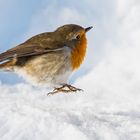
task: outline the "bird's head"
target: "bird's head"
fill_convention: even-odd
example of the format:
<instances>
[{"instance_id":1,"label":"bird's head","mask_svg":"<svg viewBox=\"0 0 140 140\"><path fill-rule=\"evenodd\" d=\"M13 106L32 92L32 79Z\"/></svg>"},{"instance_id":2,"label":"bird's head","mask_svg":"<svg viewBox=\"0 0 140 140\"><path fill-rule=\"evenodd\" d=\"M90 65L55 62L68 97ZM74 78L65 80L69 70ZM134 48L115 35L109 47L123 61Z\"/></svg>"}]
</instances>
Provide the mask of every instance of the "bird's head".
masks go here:
<instances>
[{"instance_id":1,"label":"bird's head","mask_svg":"<svg viewBox=\"0 0 140 140\"><path fill-rule=\"evenodd\" d=\"M63 41L66 43L71 44L69 45L74 44L81 41L83 37L84 39L85 37L87 32L91 29L92 29L92 26L88 27L89 28L84 28L78 25L72 24L66 24L68 25L64 25L56 29L55 33L56 33L58 40Z\"/></svg>"},{"instance_id":2,"label":"bird's head","mask_svg":"<svg viewBox=\"0 0 140 140\"><path fill-rule=\"evenodd\" d=\"M69 25L65 25L60 27L55 31L56 35L57 38L59 42L63 43L64 45L70 47L72 51L71 52L71 58L72 68L73 70L79 68L79 67L81 64L84 58L86 51L87 45L86 32L87 32L93 27L84 28L78 25L72 24L67 24Z\"/></svg>"}]
</instances>

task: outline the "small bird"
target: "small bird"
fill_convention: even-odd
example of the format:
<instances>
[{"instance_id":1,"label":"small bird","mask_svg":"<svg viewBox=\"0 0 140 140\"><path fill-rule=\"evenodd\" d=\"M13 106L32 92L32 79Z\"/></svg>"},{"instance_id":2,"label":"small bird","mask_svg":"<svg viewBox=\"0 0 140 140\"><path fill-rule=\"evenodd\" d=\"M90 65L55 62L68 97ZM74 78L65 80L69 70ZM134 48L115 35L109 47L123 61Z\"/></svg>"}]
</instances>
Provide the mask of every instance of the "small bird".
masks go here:
<instances>
[{"instance_id":1,"label":"small bird","mask_svg":"<svg viewBox=\"0 0 140 140\"><path fill-rule=\"evenodd\" d=\"M47 32L39 34L35 36L34 36L23 43L15 47L10 49L5 52L0 54L0 69L7 71L15 72L22 76L28 81L35 85L39 86L40 85L47 85L54 88L53 92L48 93L48 95L62 92L66 93L67 92L74 92L82 90L80 89L75 87L67 83L70 77L73 72L74 71L79 68L82 63L85 56L87 45L86 32L87 32L93 27L84 28L78 25L74 24L68 24L62 26L58 28L53 32Z\"/></svg>"}]
</instances>

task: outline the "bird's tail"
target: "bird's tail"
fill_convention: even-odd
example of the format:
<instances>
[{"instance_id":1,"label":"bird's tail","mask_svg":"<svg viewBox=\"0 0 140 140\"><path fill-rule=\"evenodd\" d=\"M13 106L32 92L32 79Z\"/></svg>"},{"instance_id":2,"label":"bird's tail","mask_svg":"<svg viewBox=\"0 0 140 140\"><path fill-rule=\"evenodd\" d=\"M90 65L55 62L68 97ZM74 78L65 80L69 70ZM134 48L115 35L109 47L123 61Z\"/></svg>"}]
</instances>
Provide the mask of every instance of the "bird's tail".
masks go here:
<instances>
[{"instance_id":1,"label":"bird's tail","mask_svg":"<svg viewBox=\"0 0 140 140\"><path fill-rule=\"evenodd\" d=\"M15 65L16 61L17 60L14 59L10 60L6 62L0 64L0 68L1 70L10 71L12 70L14 65Z\"/></svg>"}]
</instances>

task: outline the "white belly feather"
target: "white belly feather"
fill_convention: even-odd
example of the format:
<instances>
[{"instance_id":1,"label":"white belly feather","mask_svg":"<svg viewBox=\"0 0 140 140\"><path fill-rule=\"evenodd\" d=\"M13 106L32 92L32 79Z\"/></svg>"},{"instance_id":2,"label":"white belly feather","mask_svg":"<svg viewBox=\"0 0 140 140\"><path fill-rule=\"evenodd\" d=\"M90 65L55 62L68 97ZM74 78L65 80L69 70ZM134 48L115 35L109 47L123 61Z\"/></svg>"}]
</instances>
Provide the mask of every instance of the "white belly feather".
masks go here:
<instances>
[{"instance_id":1,"label":"white belly feather","mask_svg":"<svg viewBox=\"0 0 140 140\"><path fill-rule=\"evenodd\" d=\"M62 84L66 84L68 81L68 80L72 73L71 63L70 58L70 49L69 51L67 47L65 51L60 51L58 54L57 52L45 54L40 56L36 56L35 58L28 62L27 63L24 67L15 67L15 72L16 72L24 78L29 82L34 85L39 86L52 86L54 87Z\"/></svg>"}]
</instances>

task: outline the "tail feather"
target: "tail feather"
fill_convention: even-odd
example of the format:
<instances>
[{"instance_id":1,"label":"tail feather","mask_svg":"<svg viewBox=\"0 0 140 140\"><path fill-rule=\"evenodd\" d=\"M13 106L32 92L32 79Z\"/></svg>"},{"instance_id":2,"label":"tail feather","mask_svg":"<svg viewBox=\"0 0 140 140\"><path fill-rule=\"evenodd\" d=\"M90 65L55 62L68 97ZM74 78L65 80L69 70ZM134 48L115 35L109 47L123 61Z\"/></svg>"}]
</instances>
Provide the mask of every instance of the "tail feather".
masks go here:
<instances>
[{"instance_id":1,"label":"tail feather","mask_svg":"<svg viewBox=\"0 0 140 140\"><path fill-rule=\"evenodd\" d=\"M13 60L10 60L1 64L0 65L0 69L4 70L8 70L8 71L13 69L13 67L15 64L17 60L15 59L11 59Z\"/></svg>"}]
</instances>

